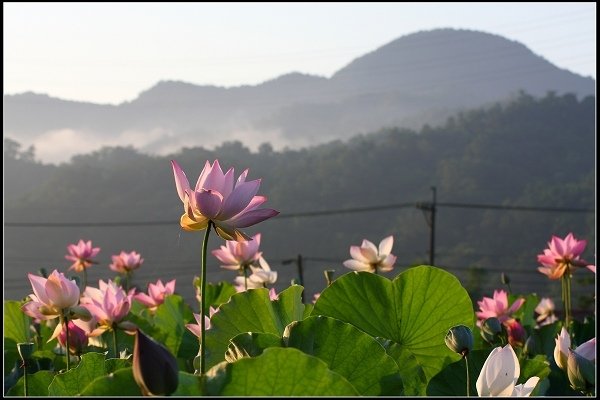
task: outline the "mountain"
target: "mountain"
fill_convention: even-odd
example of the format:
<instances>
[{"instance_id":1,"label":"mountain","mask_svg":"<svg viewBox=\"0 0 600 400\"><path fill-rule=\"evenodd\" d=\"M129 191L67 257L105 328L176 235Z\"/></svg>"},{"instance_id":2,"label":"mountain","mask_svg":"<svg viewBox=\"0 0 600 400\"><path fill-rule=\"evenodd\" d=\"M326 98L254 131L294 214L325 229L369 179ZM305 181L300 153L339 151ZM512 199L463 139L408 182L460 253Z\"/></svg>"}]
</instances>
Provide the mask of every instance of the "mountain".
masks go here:
<instances>
[{"instance_id":1,"label":"mountain","mask_svg":"<svg viewBox=\"0 0 600 400\"><path fill-rule=\"evenodd\" d=\"M164 154L182 147L199 145L213 147L225 141L239 140L254 149L263 142L271 142L275 148L289 147L294 148L348 138L358 133L373 131L385 126L400 126L419 129L423 124L439 124L452 114L463 109L513 97L520 91L539 96L551 90L559 94L573 93L580 97L595 93L595 81L556 67L521 44L493 34L468 30L438 29L406 35L354 60L329 78L293 73L287 74L258 85L227 88L164 80L139 95L135 100L114 106L67 101L32 93L4 96L4 134L27 146L34 143L38 155L45 161L66 161L69 156L94 150L104 145L132 145L144 152Z\"/></svg>"}]
</instances>

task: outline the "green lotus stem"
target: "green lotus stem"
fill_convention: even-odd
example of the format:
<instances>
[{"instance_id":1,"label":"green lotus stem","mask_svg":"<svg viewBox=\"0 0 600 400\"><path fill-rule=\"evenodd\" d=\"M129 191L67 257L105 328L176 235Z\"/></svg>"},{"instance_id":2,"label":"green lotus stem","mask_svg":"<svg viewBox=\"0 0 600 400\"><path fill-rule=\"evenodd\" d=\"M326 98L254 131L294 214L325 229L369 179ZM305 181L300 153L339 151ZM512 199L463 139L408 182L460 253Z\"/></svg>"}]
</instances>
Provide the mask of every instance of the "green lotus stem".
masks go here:
<instances>
[{"instance_id":1,"label":"green lotus stem","mask_svg":"<svg viewBox=\"0 0 600 400\"><path fill-rule=\"evenodd\" d=\"M112 328L113 344L115 358L119 358L118 353L117 335L115 323Z\"/></svg>"},{"instance_id":2,"label":"green lotus stem","mask_svg":"<svg viewBox=\"0 0 600 400\"><path fill-rule=\"evenodd\" d=\"M126 283L125 290L127 292L128 292L130 287L130 271L127 271L126 274L126 280L125 285Z\"/></svg>"},{"instance_id":3,"label":"green lotus stem","mask_svg":"<svg viewBox=\"0 0 600 400\"><path fill-rule=\"evenodd\" d=\"M202 252L201 275L201 299L200 312L201 316L200 321L201 330L200 347L200 375L204 375L206 366L205 361L205 355L206 351L205 344L205 302L206 280L206 264L207 252L208 240L211 227L213 223L210 219L206 230L203 242Z\"/></svg>"},{"instance_id":4,"label":"green lotus stem","mask_svg":"<svg viewBox=\"0 0 600 400\"><path fill-rule=\"evenodd\" d=\"M562 286L562 290L563 304L565 315L565 326L568 332L570 332L571 312L571 276L568 270L563 276L561 282Z\"/></svg>"},{"instance_id":5,"label":"green lotus stem","mask_svg":"<svg viewBox=\"0 0 600 400\"><path fill-rule=\"evenodd\" d=\"M470 395L470 384L469 369L468 362L466 354L464 357L466 369L466 396L469 397Z\"/></svg>"},{"instance_id":6,"label":"green lotus stem","mask_svg":"<svg viewBox=\"0 0 600 400\"><path fill-rule=\"evenodd\" d=\"M27 368L27 364L26 360L23 360L23 365L24 373L23 377L24 383L24 396L27 397L28 395L28 387Z\"/></svg>"},{"instance_id":7,"label":"green lotus stem","mask_svg":"<svg viewBox=\"0 0 600 400\"><path fill-rule=\"evenodd\" d=\"M69 343L69 333L68 322L68 318L69 317L65 316L60 319L62 319L61 324L64 320L66 336L65 342L66 346L66 366L67 372L70 368L70 364Z\"/></svg>"},{"instance_id":8,"label":"green lotus stem","mask_svg":"<svg viewBox=\"0 0 600 400\"><path fill-rule=\"evenodd\" d=\"M246 292L248 288L247 285L247 266L244 265L243 267L244 275L244 285Z\"/></svg>"},{"instance_id":9,"label":"green lotus stem","mask_svg":"<svg viewBox=\"0 0 600 400\"><path fill-rule=\"evenodd\" d=\"M83 271L83 274L82 289L80 290L84 291L87 286L87 268L84 267L82 273Z\"/></svg>"}]
</instances>

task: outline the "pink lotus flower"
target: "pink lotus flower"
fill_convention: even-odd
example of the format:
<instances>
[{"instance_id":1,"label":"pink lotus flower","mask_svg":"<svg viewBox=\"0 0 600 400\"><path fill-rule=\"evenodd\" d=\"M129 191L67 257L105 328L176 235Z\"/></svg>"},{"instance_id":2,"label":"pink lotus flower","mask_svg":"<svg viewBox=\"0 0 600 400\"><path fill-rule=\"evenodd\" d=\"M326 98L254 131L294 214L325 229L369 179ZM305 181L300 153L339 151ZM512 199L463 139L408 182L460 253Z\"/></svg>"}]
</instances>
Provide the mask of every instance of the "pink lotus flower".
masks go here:
<instances>
[{"instance_id":1,"label":"pink lotus flower","mask_svg":"<svg viewBox=\"0 0 600 400\"><path fill-rule=\"evenodd\" d=\"M226 269L243 271L252 265L256 265L263 252L258 251L262 234L258 233L248 241L226 241L225 246L220 246L220 249L214 250L211 253L222 263L221 267Z\"/></svg>"},{"instance_id":2,"label":"pink lotus flower","mask_svg":"<svg viewBox=\"0 0 600 400\"><path fill-rule=\"evenodd\" d=\"M25 304L22 307L23 312L29 316L42 320L54 319L62 315L64 310L76 306L79 301L80 292L77 284L73 281L66 278L63 273L54 270L47 279L33 274L28 274L34 293L29 295L32 301Z\"/></svg>"},{"instance_id":3,"label":"pink lotus flower","mask_svg":"<svg viewBox=\"0 0 600 400\"><path fill-rule=\"evenodd\" d=\"M536 319L539 326L550 325L558 320L554 313L555 309L555 306L553 302L550 298L542 298L538 305L536 307L534 311L539 315Z\"/></svg>"},{"instance_id":4,"label":"pink lotus flower","mask_svg":"<svg viewBox=\"0 0 600 400\"><path fill-rule=\"evenodd\" d=\"M477 301L481 311L476 312L478 319L477 326L481 326L482 322L488 318L492 317L496 317L501 323L505 324L522 305L526 300L522 298L518 299L508 308L508 302L507 293L502 290L495 290L492 298L484 297L481 301Z\"/></svg>"},{"instance_id":5,"label":"pink lotus flower","mask_svg":"<svg viewBox=\"0 0 600 400\"><path fill-rule=\"evenodd\" d=\"M319 297L320 297L321 293L319 292L317 293L315 293L313 297L312 303L315 304Z\"/></svg>"},{"instance_id":6,"label":"pink lotus flower","mask_svg":"<svg viewBox=\"0 0 600 400\"><path fill-rule=\"evenodd\" d=\"M184 213L180 220L180 224L183 229L189 231L202 230L207 228L210 220L214 223L217 234L225 240L245 241L252 239L239 229L251 226L279 214L279 212L271 209L258 209L258 206L266 201L266 197L256 195L260 185L260 180L246 181L248 170L244 171L234 184L234 168L231 168L224 174L217 159L212 165L207 161L199 177L194 190L191 189L187 177L176 161L171 161L174 174L177 192L184 205Z\"/></svg>"},{"instance_id":7,"label":"pink lotus flower","mask_svg":"<svg viewBox=\"0 0 600 400\"><path fill-rule=\"evenodd\" d=\"M195 319L198 324L186 324L186 328L196 336L199 338L201 337L201 325L200 327L201 321L201 314L193 313ZM205 321L205 327L207 331L211 326L210 319L218 310L218 308L216 309L211 306L209 309L209 316L204 315Z\"/></svg>"},{"instance_id":8,"label":"pink lotus flower","mask_svg":"<svg viewBox=\"0 0 600 400\"><path fill-rule=\"evenodd\" d=\"M164 285L159 278L156 284L150 283L148 285L148 294L142 293L138 293L132 297L137 300L141 303L147 307L152 311L155 311L159 305L163 304L164 300L166 296L174 294L175 288L175 279L171 281Z\"/></svg>"},{"instance_id":9,"label":"pink lotus flower","mask_svg":"<svg viewBox=\"0 0 600 400\"><path fill-rule=\"evenodd\" d=\"M596 272L596 265L590 264L592 265L587 265L586 268L587 268L595 274Z\"/></svg>"},{"instance_id":10,"label":"pink lotus flower","mask_svg":"<svg viewBox=\"0 0 600 400\"><path fill-rule=\"evenodd\" d=\"M109 265L110 269L118 273L126 274L140 267L144 260L142 259L140 254L134 251L127 253L125 251L121 251L120 255L112 255L112 263Z\"/></svg>"},{"instance_id":11,"label":"pink lotus flower","mask_svg":"<svg viewBox=\"0 0 600 400\"><path fill-rule=\"evenodd\" d=\"M566 273L571 273L573 268L586 266L587 263L579 258L588 243L584 240L576 240L571 232L564 239L554 236L548 243L548 248L544 250L544 253L537 256L537 261L543 265L537 268L540 272L548 276L549 279L560 279Z\"/></svg>"},{"instance_id":12,"label":"pink lotus flower","mask_svg":"<svg viewBox=\"0 0 600 400\"><path fill-rule=\"evenodd\" d=\"M124 329L129 329L132 327L127 323L121 324L122 320L126 317L131 307L132 295L128 294L111 280L106 283L100 279L99 284L99 288L87 287L81 300L82 305L87 308L97 321L100 326L92 332L89 336L98 336L106 331L120 327Z\"/></svg>"},{"instance_id":13,"label":"pink lotus flower","mask_svg":"<svg viewBox=\"0 0 600 400\"><path fill-rule=\"evenodd\" d=\"M85 330L80 327L73 321L68 321L69 335L69 349L70 353L77 355L81 354L86 346L88 345L88 335ZM61 346L66 347L66 337L67 335L63 325L60 326L63 326L57 338Z\"/></svg>"},{"instance_id":14,"label":"pink lotus flower","mask_svg":"<svg viewBox=\"0 0 600 400\"><path fill-rule=\"evenodd\" d=\"M274 284L277 279L277 272L271 270L269 265L263 257L259 257L259 263L260 267L251 266L252 274L246 278L243 276L239 276L235 278L235 282L236 290L239 292L245 291L246 287L250 289L262 288L267 286L267 284Z\"/></svg>"},{"instance_id":15,"label":"pink lotus flower","mask_svg":"<svg viewBox=\"0 0 600 400\"><path fill-rule=\"evenodd\" d=\"M79 288L75 282L66 278L63 274L55 270L46 278L41 277L32 274L28 274L34 293L29 295L30 301L23 305L21 309L25 314L39 320L47 320L59 317L62 323L63 315L68 314L71 319L83 318L88 319L92 316L82 307L78 306L80 294ZM59 323L48 341L50 341L59 335L63 325Z\"/></svg>"},{"instance_id":16,"label":"pink lotus flower","mask_svg":"<svg viewBox=\"0 0 600 400\"><path fill-rule=\"evenodd\" d=\"M92 244L91 240L86 242L79 240L78 244L71 244L67 246L69 254L64 256L68 260L73 261L73 263L68 270L75 270L76 272L80 272L94 264L98 263L91 258L96 257L100 250L100 247L92 248Z\"/></svg>"},{"instance_id":17,"label":"pink lotus flower","mask_svg":"<svg viewBox=\"0 0 600 400\"><path fill-rule=\"evenodd\" d=\"M378 272L379 271L384 272L391 271L396 260L396 256L392 255L391 252L393 244L393 236L390 235L381 241L378 249L371 241L364 239L360 247L358 246L350 246L350 252L352 259L347 260L343 263L346 267L356 271Z\"/></svg>"}]
</instances>

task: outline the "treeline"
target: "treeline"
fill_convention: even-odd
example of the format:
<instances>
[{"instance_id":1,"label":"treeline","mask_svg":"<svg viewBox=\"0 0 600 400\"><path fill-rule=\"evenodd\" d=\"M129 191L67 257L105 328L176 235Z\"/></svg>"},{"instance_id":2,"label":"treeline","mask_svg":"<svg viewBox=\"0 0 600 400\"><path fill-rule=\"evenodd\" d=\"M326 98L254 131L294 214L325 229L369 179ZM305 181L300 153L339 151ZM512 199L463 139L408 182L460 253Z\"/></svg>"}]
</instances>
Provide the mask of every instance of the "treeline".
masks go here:
<instances>
[{"instance_id":1,"label":"treeline","mask_svg":"<svg viewBox=\"0 0 600 400\"><path fill-rule=\"evenodd\" d=\"M67 245L85 237L102 247L103 265L94 267L96 276L107 278L110 254L136 249L148 260L136 276L142 288L149 280L178 278L178 291L192 299L191 278L199 273L201 235L181 232L177 223L183 207L177 196L169 160L176 159L184 169L194 183L206 160L218 159L223 167L234 166L237 177L245 167L250 169L249 178L263 178L259 193L268 196L267 206L280 210L281 216L249 229L248 233L263 232L262 249L272 268L280 272L278 287L284 288L296 274L295 263L281 263L303 255L307 298L324 287L323 268L335 269L338 275L346 272L341 262L349 257L348 248L366 238L376 243L391 233L395 239L393 253L398 256L397 273L412 264L428 263L429 231L426 215L414 206L378 211L291 218L284 217L293 213L431 201L431 186L437 186L437 201L473 204L494 204L542 207L595 208L595 97L579 100L573 95L533 97L523 93L513 101L458 114L439 127L424 126L420 131L393 128L309 148L276 151L266 142L254 153L240 143L226 141L216 149L186 148L166 157L144 155L132 148L114 147L75 157L69 163L49 167L15 153L7 154L5 138L5 221L38 223L59 222L86 222L86 227L5 227L5 274L16 271L24 277L26 271L68 265L63 258ZM440 207L436 215L436 264L458 275L476 299L500 287L500 271L508 272L514 292L535 290L542 295L551 295L560 303L559 284L554 285L536 272L536 254L541 253L552 234L563 236L572 231L577 238L588 240L587 259L595 263L595 213L553 213ZM170 221L174 224L141 227L97 227L93 222ZM213 258L210 280L234 279L230 271L221 271ZM15 277L5 287L9 291L19 285ZM213 235L211 249L222 243ZM582 297L593 288L579 290ZM587 279L585 270L576 278Z\"/></svg>"}]
</instances>

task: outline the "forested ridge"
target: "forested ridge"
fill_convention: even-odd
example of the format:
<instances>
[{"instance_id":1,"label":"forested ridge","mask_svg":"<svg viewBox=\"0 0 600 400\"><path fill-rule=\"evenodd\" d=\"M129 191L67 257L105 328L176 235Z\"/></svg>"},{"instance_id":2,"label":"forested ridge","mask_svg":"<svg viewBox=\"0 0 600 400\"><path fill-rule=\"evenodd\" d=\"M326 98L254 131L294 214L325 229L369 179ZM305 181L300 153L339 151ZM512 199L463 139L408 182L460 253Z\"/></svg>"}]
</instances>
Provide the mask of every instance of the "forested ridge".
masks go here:
<instances>
[{"instance_id":1,"label":"forested ridge","mask_svg":"<svg viewBox=\"0 0 600 400\"><path fill-rule=\"evenodd\" d=\"M102 248L99 258L101 265L90 268L91 279L111 277L110 256L122 250L140 251L146 260L134 276L141 287L148 281L178 279L178 292L191 299L191 278L199 273L201 234L182 232L178 222L183 209L176 192L169 159L177 159L192 183L196 180L206 160L218 159L224 168L235 167L236 176L249 167L249 179L262 178L260 193L269 197L266 206L282 211L280 216L248 229L248 233L262 232L261 250L273 269L279 271L279 281L284 288L297 272L293 263L281 264L302 254L308 296L324 288L323 268L335 269L337 275L347 272L341 262L349 257L349 245L359 245L364 237L376 243L392 233L395 240L392 253L399 256L393 276L410 265L428 263L429 233L426 213L414 206L359 212L289 218L286 214L432 201L431 186L437 187L437 202L448 203L595 209L595 98L550 94L540 99L522 93L516 100L458 114L439 127L424 126L420 131L390 127L368 134L303 149L276 151L266 142L255 152L224 137L223 144L213 150L200 147L187 148L166 157L145 155L132 148L114 147L75 157L70 162L55 166L34 162L32 151L21 151L17 143L5 138L4 162L5 278L5 297L14 298L28 294L26 274L42 267L67 270L66 246L83 238ZM500 286L499 271L508 272L514 292L533 290L560 299L559 285L551 285L537 270L536 254L541 253L552 234L563 237L570 232L589 243L583 258L595 264L595 213L550 212L441 207L436 212L435 264L456 273L476 298ZM210 280L233 279L233 273L219 269L217 260L209 256ZM93 226L99 222L154 222L171 220L173 225L123 226ZM43 224L60 222L89 223L84 227L48 227ZM209 245L215 249L223 242L213 234ZM578 272L576 279L589 281L588 270ZM13 226L9 223L32 223L30 227Z\"/></svg>"}]
</instances>

